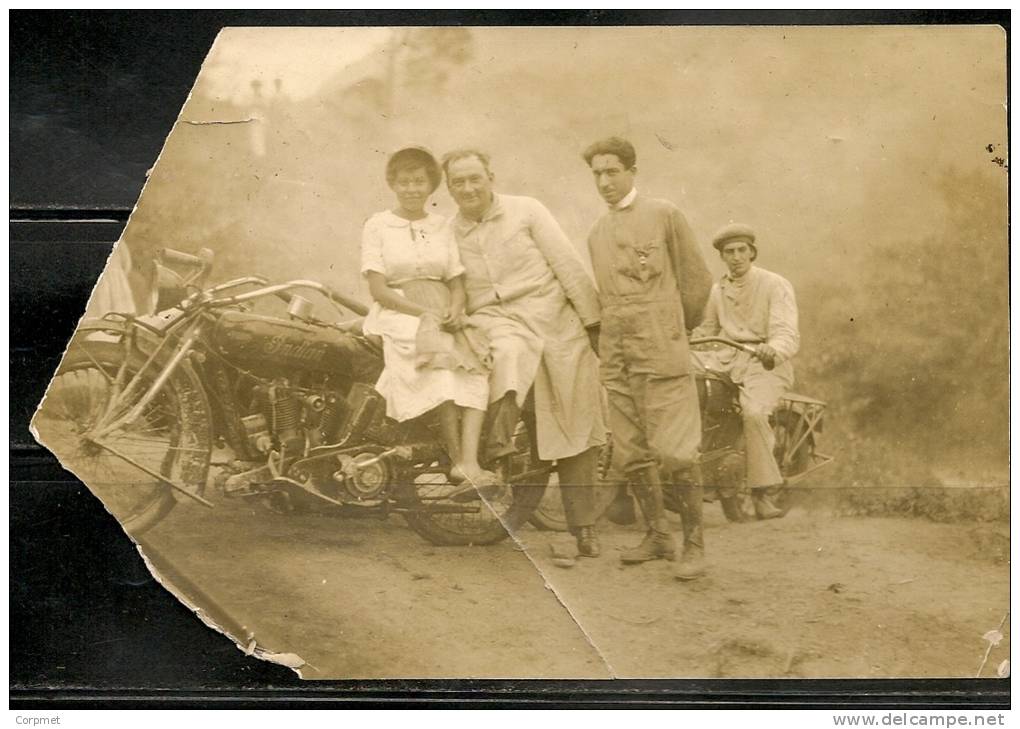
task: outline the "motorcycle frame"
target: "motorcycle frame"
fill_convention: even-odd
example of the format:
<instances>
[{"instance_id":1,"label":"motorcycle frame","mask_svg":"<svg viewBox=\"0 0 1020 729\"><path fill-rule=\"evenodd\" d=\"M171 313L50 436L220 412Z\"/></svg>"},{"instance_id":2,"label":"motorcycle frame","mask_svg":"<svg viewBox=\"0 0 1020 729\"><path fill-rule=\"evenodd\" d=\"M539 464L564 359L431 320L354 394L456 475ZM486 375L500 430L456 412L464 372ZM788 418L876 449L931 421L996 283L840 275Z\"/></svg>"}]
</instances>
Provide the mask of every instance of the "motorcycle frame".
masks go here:
<instances>
[{"instance_id":1,"label":"motorcycle frame","mask_svg":"<svg viewBox=\"0 0 1020 729\"><path fill-rule=\"evenodd\" d=\"M368 313L364 306L317 282L298 279L270 286L263 277L249 276L225 282L206 290L196 290L178 305L181 315L162 327L152 324L149 317L109 314L99 321L86 323L80 331L87 337L95 333L118 336L125 351L124 361L111 382L114 391L106 410L87 435L96 444L131 462L102 442L104 436L135 421L159 393L183 362L190 362L193 354L201 354L207 322L215 309L236 307L259 298L286 295L293 289L311 289L319 292L339 309L343 306L358 314ZM208 398L214 428L238 454L252 456L248 443L239 435L243 429L238 412L225 412L225 405L230 393L217 392L220 398ZM124 382L127 364L137 351L146 359L128 382ZM155 379L137 400L132 399L153 366L161 367ZM242 294L217 298L215 294L246 285L256 285L261 288ZM196 494L158 474L149 473L195 499ZM179 341L166 363L159 364L161 357L174 340ZM202 377L203 386L208 391L209 386Z\"/></svg>"}]
</instances>

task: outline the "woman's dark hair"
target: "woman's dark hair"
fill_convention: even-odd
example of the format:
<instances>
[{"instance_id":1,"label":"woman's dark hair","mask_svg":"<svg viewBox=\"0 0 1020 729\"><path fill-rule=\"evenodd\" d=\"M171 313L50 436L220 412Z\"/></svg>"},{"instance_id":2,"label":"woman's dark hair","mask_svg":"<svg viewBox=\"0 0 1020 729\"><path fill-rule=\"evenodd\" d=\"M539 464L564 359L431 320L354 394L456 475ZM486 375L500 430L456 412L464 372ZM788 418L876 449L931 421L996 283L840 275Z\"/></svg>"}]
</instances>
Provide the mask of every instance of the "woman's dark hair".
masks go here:
<instances>
[{"instance_id":1,"label":"woman's dark hair","mask_svg":"<svg viewBox=\"0 0 1020 729\"><path fill-rule=\"evenodd\" d=\"M590 167L594 156L609 154L617 156L625 169L632 169L636 163L636 152L632 144L628 141L619 137L613 136L594 142L583 152L583 158Z\"/></svg>"},{"instance_id":2,"label":"woman's dark hair","mask_svg":"<svg viewBox=\"0 0 1020 729\"><path fill-rule=\"evenodd\" d=\"M398 174L402 171L423 168L429 180L431 188L430 192L434 192L439 187L442 177L442 172L439 164L433 155L426 148L414 146L401 149L390 156L386 166L386 178L388 185L392 188Z\"/></svg>"}]
</instances>

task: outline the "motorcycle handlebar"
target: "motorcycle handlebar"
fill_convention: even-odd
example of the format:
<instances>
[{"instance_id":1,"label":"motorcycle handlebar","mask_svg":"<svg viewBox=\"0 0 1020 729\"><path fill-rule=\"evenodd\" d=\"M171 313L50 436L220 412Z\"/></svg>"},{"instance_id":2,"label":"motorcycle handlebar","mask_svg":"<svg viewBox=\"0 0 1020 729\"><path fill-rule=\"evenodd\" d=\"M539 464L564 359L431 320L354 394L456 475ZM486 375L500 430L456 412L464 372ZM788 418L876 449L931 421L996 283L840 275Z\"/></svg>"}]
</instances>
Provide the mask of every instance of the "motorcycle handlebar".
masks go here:
<instances>
[{"instance_id":1,"label":"motorcycle handlebar","mask_svg":"<svg viewBox=\"0 0 1020 729\"><path fill-rule=\"evenodd\" d=\"M231 306L265 296L275 295L289 302L290 297L288 290L296 288L309 288L319 291L334 303L340 305L361 316L367 315L369 309L364 304L349 298L327 286L318 282L307 280L294 280L283 283L264 287L255 291L215 300L209 303L215 306Z\"/></svg>"},{"instance_id":2,"label":"motorcycle handlebar","mask_svg":"<svg viewBox=\"0 0 1020 729\"><path fill-rule=\"evenodd\" d=\"M333 301L338 303L360 316L367 316L369 312L369 308L360 302L346 296L327 286L323 286L323 290Z\"/></svg>"},{"instance_id":3,"label":"motorcycle handlebar","mask_svg":"<svg viewBox=\"0 0 1020 729\"><path fill-rule=\"evenodd\" d=\"M700 338L694 338L689 340L689 345L693 346L701 344L705 344L716 343L725 345L747 353L760 360L766 370L772 371L776 364L774 357L762 356L754 346L722 337L702 337Z\"/></svg>"},{"instance_id":4,"label":"motorcycle handlebar","mask_svg":"<svg viewBox=\"0 0 1020 729\"><path fill-rule=\"evenodd\" d=\"M202 268L210 263L207 258L168 248L162 248L157 255L163 262Z\"/></svg>"},{"instance_id":5,"label":"motorcycle handlebar","mask_svg":"<svg viewBox=\"0 0 1020 729\"><path fill-rule=\"evenodd\" d=\"M217 293L224 290L245 285L255 285L264 286L268 285L268 279L261 276L248 276L220 284L209 289L207 293Z\"/></svg>"}]
</instances>

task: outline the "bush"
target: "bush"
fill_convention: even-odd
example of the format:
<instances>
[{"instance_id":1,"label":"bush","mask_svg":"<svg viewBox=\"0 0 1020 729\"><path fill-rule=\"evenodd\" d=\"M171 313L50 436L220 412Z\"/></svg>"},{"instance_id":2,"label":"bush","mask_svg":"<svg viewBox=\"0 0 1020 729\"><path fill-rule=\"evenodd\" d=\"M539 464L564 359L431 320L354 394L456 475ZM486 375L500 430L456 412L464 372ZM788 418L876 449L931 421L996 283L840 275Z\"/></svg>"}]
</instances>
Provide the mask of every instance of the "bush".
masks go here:
<instances>
[{"instance_id":1,"label":"bush","mask_svg":"<svg viewBox=\"0 0 1020 729\"><path fill-rule=\"evenodd\" d=\"M946 206L940 235L879 241L868 247L870 261L863 263L853 283L835 276L810 287L800 299L821 303L819 311L809 313L817 331L805 333L814 350L804 358L801 374L829 397L839 417L863 437L891 438L901 446L918 449L921 456L947 449L992 449L1006 463L1009 419L1008 258L1006 190L1002 179L984 174L949 172L938 185Z\"/></svg>"}]
</instances>

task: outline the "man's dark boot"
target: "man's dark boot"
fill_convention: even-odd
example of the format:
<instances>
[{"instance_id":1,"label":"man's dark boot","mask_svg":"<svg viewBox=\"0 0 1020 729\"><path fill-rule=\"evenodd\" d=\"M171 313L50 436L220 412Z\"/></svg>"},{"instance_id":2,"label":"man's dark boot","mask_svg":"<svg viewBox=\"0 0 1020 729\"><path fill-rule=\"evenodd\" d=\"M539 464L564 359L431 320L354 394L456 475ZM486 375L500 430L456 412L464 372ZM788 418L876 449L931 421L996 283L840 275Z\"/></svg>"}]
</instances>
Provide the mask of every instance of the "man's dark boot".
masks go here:
<instances>
[{"instance_id":1,"label":"man's dark boot","mask_svg":"<svg viewBox=\"0 0 1020 729\"><path fill-rule=\"evenodd\" d=\"M704 552L704 541L702 520L704 491L699 475L694 474L695 483L681 486L680 511L684 541L683 552L674 572L676 578L683 581L694 580L704 575L706 571Z\"/></svg>"},{"instance_id":2,"label":"man's dark boot","mask_svg":"<svg viewBox=\"0 0 1020 729\"><path fill-rule=\"evenodd\" d=\"M639 475L639 481L635 485L639 503L649 529L638 547L621 552L621 562L625 564L637 564L657 559L675 560L675 543L665 516L663 502L661 481L656 467L647 467Z\"/></svg>"},{"instance_id":3,"label":"man's dark boot","mask_svg":"<svg viewBox=\"0 0 1020 729\"><path fill-rule=\"evenodd\" d=\"M601 547L595 526L583 526L577 528L575 534L578 554L579 556L595 558L600 556L601 552Z\"/></svg>"}]
</instances>

